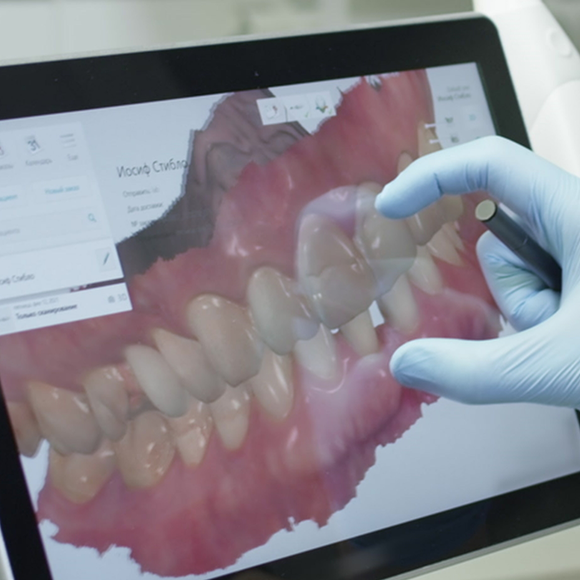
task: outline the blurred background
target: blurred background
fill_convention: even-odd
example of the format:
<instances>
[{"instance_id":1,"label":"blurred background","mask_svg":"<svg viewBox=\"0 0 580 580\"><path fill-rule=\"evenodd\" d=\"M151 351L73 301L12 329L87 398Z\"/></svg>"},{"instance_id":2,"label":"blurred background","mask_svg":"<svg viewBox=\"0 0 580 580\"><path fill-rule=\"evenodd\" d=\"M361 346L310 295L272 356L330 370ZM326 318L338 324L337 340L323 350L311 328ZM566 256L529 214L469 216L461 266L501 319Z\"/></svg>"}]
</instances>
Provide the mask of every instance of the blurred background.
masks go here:
<instances>
[{"instance_id":1,"label":"blurred background","mask_svg":"<svg viewBox=\"0 0 580 580\"><path fill-rule=\"evenodd\" d=\"M471 11L472 0L0 0L0 60L31 59L49 55L67 54L95 50L117 50L178 42L184 42L246 34L301 31L429 15ZM547 4L575 43L580 47L580 0L545 0Z\"/></svg>"}]
</instances>

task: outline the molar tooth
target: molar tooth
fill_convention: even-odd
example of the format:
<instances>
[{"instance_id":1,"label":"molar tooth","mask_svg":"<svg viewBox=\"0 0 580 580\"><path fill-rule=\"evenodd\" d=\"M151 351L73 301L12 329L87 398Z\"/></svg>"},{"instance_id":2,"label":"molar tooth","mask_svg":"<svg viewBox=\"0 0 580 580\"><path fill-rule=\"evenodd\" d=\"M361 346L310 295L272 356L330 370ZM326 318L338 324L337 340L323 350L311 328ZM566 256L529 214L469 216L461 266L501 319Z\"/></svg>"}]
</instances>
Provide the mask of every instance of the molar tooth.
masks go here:
<instances>
[{"instance_id":1,"label":"molar tooth","mask_svg":"<svg viewBox=\"0 0 580 580\"><path fill-rule=\"evenodd\" d=\"M19 451L23 455L27 457L32 457L36 455L42 438L38 424L28 404L24 402L15 402L7 401L7 409L15 436Z\"/></svg>"},{"instance_id":2,"label":"molar tooth","mask_svg":"<svg viewBox=\"0 0 580 580\"><path fill-rule=\"evenodd\" d=\"M410 280L419 288L425 292L432 295L441 293L443 289L443 281L440 273L437 267L426 248L419 247L417 259L408 273Z\"/></svg>"},{"instance_id":3,"label":"molar tooth","mask_svg":"<svg viewBox=\"0 0 580 580\"><path fill-rule=\"evenodd\" d=\"M200 464L204 457L213 428L213 419L208 405L198 401L192 401L188 411L183 417L169 420L169 424L178 450L184 464L188 466L196 466Z\"/></svg>"},{"instance_id":4,"label":"molar tooth","mask_svg":"<svg viewBox=\"0 0 580 580\"><path fill-rule=\"evenodd\" d=\"M301 223L298 244L297 257L299 278L301 285L307 293L318 316L328 328L339 328L369 308L374 298L375 290L375 281L373 273L359 252L337 224L322 216L309 214Z\"/></svg>"},{"instance_id":5,"label":"molar tooth","mask_svg":"<svg viewBox=\"0 0 580 580\"><path fill-rule=\"evenodd\" d=\"M86 454L92 454L97 448L101 439L101 431L91 411L87 397L83 394L57 388L41 382L31 381L28 385L28 399L39 426L42 434L59 453L66 455L74 452Z\"/></svg>"},{"instance_id":6,"label":"molar tooth","mask_svg":"<svg viewBox=\"0 0 580 580\"><path fill-rule=\"evenodd\" d=\"M243 443L249 427L250 403L250 396L246 386L242 385L234 389L228 385L223 396L215 402L210 405L212 415L218 432L225 447L232 451L239 449Z\"/></svg>"},{"instance_id":7,"label":"molar tooth","mask_svg":"<svg viewBox=\"0 0 580 580\"><path fill-rule=\"evenodd\" d=\"M462 266L463 262L452 241L448 235L445 229L441 229L432 239L427 245L427 247L432 255L455 266Z\"/></svg>"},{"instance_id":8,"label":"molar tooth","mask_svg":"<svg viewBox=\"0 0 580 580\"><path fill-rule=\"evenodd\" d=\"M117 465L126 485L131 488L149 488L155 486L166 474L173 460L175 453L175 446L172 440L167 422L162 415L154 411L149 411L140 415L130 422L125 437L113 446L117 456Z\"/></svg>"},{"instance_id":9,"label":"molar tooth","mask_svg":"<svg viewBox=\"0 0 580 580\"><path fill-rule=\"evenodd\" d=\"M294 394L292 366L292 360L290 356L280 356L269 350L265 354L260 373L250 381L252 391L262 406L274 419L283 420L289 415L292 409L294 398Z\"/></svg>"},{"instance_id":10,"label":"molar tooth","mask_svg":"<svg viewBox=\"0 0 580 580\"><path fill-rule=\"evenodd\" d=\"M193 300L187 307L187 315L190 328L201 344L204 352L215 370L229 385L236 386L256 375L260 370L263 345L254 327L246 309L224 298L213 295L203 295Z\"/></svg>"},{"instance_id":11,"label":"molar tooth","mask_svg":"<svg viewBox=\"0 0 580 580\"><path fill-rule=\"evenodd\" d=\"M162 329L155 329L152 334L157 347L165 359L179 377L183 386L197 399L205 403L212 403L225 393L225 383L212 367L204 353L201 344L197 341L178 336Z\"/></svg>"},{"instance_id":12,"label":"molar tooth","mask_svg":"<svg viewBox=\"0 0 580 580\"><path fill-rule=\"evenodd\" d=\"M294 351L295 355L300 365L322 379L326 380L330 380L336 377L338 370L338 362L335 339L330 331L323 325L321 325L319 331L315 337L307 341L297 341Z\"/></svg>"},{"instance_id":13,"label":"molar tooth","mask_svg":"<svg viewBox=\"0 0 580 580\"><path fill-rule=\"evenodd\" d=\"M370 311L365 311L340 329L343 335L358 355L362 357L379 352L380 348L378 338L371 319Z\"/></svg>"},{"instance_id":14,"label":"molar tooth","mask_svg":"<svg viewBox=\"0 0 580 580\"><path fill-rule=\"evenodd\" d=\"M110 442L104 441L98 450L93 455L86 455L74 453L65 457L51 448L49 458L49 476L53 485L68 499L74 503L79 504L87 503L96 496L113 474L115 467L115 455Z\"/></svg>"},{"instance_id":15,"label":"molar tooth","mask_svg":"<svg viewBox=\"0 0 580 580\"><path fill-rule=\"evenodd\" d=\"M409 334L413 332L418 328L420 320L420 315L418 306L413 296L412 290L406 275L402 275L398 280L393 287L390 292L384 295L377 300L377 304L387 323L394 328L402 332Z\"/></svg>"},{"instance_id":16,"label":"molar tooth","mask_svg":"<svg viewBox=\"0 0 580 580\"><path fill-rule=\"evenodd\" d=\"M126 431L129 408L129 398L123 376L115 366L94 369L82 381L92 410L96 420L103 432L109 439L116 441L122 438Z\"/></svg>"},{"instance_id":17,"label":"molar tooth","mask_svg":"<svg viewBox=\"0 0 580 580\"><path fill-rule=\"evenodd\" d=\"M188 397L182 386L179 378L162 356L156 349L143 345L133 345L126 348L125 353L126 360L133 371L139 384L155 407L170 417L178 417L184 414L187 409Z\"/></svg>"},{"instance_id":18,"label":"molar tooth","mask_svg":"<svg viewBox=\"0 0 580 580\"><path fill-rule=\"evenodd\" d=\"M295 282L274 269L267 267L262 267L252 274L248 287L248 301L256 327L266 344L275 352L281 356L291 352L297 340L306 340L312 338L317 333L319 323L310 310L303 296L299 295L295 288Z\"/></svg>"}]
</instances>

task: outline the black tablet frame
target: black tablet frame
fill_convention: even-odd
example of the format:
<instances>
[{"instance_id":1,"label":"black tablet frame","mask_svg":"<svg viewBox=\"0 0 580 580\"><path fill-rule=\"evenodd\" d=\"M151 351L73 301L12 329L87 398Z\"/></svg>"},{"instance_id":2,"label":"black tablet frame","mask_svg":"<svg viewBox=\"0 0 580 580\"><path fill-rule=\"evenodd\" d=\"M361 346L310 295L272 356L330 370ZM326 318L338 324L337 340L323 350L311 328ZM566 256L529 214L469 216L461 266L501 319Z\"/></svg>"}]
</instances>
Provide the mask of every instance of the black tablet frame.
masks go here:
<instances>
[{"instance_id":1,"label":"black tablet frame","mask_svg":"<svg viewBox=\"0 0 580 580\"><path fill-rule=\"evenodd\" d=\"M239 40L216 44L0 67L0 120L19 118L221 93L464 63L475 62L479 68L498 134L530 147L496 29L488 19L474 15L281 38ZM274 578L324 580L344 577L350 580L378 580L483 549L580 519L580 474L576 474L408 523L274 562L259 568ZM7 414L5 402L0 395L0 455L3 469L0 478L0 523L15 580L52 580Z\"/></svg>"}]
</instances>

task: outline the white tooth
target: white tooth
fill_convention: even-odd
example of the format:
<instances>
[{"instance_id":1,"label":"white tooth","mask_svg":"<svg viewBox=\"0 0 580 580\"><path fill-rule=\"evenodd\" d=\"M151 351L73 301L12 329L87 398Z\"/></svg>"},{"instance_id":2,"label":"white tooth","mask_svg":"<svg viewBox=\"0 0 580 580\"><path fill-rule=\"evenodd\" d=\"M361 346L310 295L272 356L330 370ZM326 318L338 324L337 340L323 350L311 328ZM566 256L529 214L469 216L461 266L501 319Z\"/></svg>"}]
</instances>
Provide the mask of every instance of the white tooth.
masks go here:
<instances>
[{"instance_id":1,"label":"white tooth","mask_svg":"<svg viewBox=\"0 0 580 580\"><path fill-rule=\"evenodd\" d=\"M260 373L250 381L252 391L263 408L274 418L278 420L285 419L291 412L294 399L294 394L292 366L292 358L288 356L280 356L270 351L266 351Z\"/></svg>"},{"instance_id":2,"label":"white tooth","mask_svg":"<svg viewBox=\"0 0 580 580\"><path fill-rule=\"evenodd\" d=\"M427 248L433 256L456 266L462 266L463 262L453 243L446 232L443 228L435 234L431 241L427 244Z\"/></svg>"},{"instance_id":3,"label":"white tooth","mask_svg":"<svg viewBox=\"0 0 580 580\"><path fill-rule=\"evenodd\" d=\"M366 311L341 328L341 332L346 339L358 355L362 357L379 352L380 348L378 338L372 322L370 312Z\"/></svg>"},{"instance_id":4,"label":"white tooth","mask_svg":"<svg viewBox=\"0 0 580 580\"><path fill-rule=\"evenodd\" d=\"M126 360L133 371L139 384L155 407L170 417L180 417L186 412L188 404L188 396L182 387L180 379L157 350L151 347L143 345L133 345L126 348L125 353Z\"/></svg>"},{"instance_id":5,"label":"white tooth","mask_svg":"<svg viewBox=\"0 0 580 580\"><path fill-rule=\"evenodd\" d=\"M205 455L213 427L213 419L208 405L198 401L192 401L189 410L183 417L169 420L169 424L178 450L184 464L188 466L196 466L200 464Z\"/></svg>"},{"instance_id":6,"label":"white tooth","mask_svg":"<svg viewBox=\"0 0 580 580\"><path fill-rule=\"evenodd\" d=\"M126 431L129 408L129 397L124 378L116 367L112 366L94 369L82 381L92 410L96 420L103 432L109 439L116 441L122 438Z\"/></svg>"},{"instance_id":7,"label":"white tooth","mask_svg":"<svg viewBox=\"0 0 580 580\"><path fill-rule=\"evenodd\" d=\"M119 470L126 485L131 488L151 488L161 481L171 466L175 453L175 448L167 422L159 412L149 411L138 416L129 423L127 432L123 439L114 445Z\"/></svg>"},{"instance_id":8,"label":"white tooth","mask_svg":"<svg viewBox=\"0 0 580 580\"><path fill-rule=\"evenodd\" d=\"M19 451L23 455L27 457L35 457L42 438L38 424L28 404L24 402L15 402L7 401L7 409Z\"/></svg>"},{"instance_id":9,"label":"white tooth","mask_svg":"<svg viewBox=\"0 0 580 580\"><path fill-rule=\"evenodd\" d=\"M339 328L370 307L375 297L375 280L371 269L350 240L333 220L317 215L309 215L303 219L300 228L297 255L297 269L301 286L306 291L318 316L328 328Z\"/></svg>"},{"instance_id":10,"label":"white tooth","mask_svg":"<svg viewBox=\"0 0 580 580\"><path fill-rule=\"evenodd\" d=\"M319 331L315 337L307 341L298 341L295 346L294 353L299 364L320 378L326 380L330 380L336 377L338 370L338 360L335 340L330 331L323 325L321 325Z\"/></svg>"},{"instance_id":11,"label":"white tooth","mask_svg":"<svg viewBox=\"0 0 580 580\"><path fill-rule=\"evenodd\" d=\"M247 292L249 304L255 324L262 338L271 349L282 356L291 352L297 340L304 340L312 338L317 332L319 323L310 310L305 299L297 293L294 281L272 268L264 267L256 271L252 276L249 283Z\"/></svg>"},{"instance_id":12,"label":"white tooth","mask_svg":"<svg viewBox=\"0 0 580 580\"><path fill-rule=\"evenodd\" d=\"M86 455L75 453L67 456L63 456L51 448L49 458L49 475L52 483L56 489L60 491L62 495L72 502L78 504L84 504L95 498L113 474L115 467L115 455L110 442L104 441L100 447L94 454Z\"/></svg>"},{"instance_id":13,"label":"white tooth","mask_svg":"<svg viewBox=\"0 0 580 580\"><path fill-rule=\"evenodd\" d=\"M447 223L442 228L446 233L454 245L456 249L462 252L465 251L465 246L455 227L453 223Z\"/></svg>"},{"instance_id":14,"label":"white tooth","mask_svg":"<svg viewBox=\"0 0 580 580\"><path fill-rule=\"evenodd\" d=\"M440 229L445 222L445 217L441 209L439 200L409 218L405 219L413 238L418 245L423 246L429 242L432 238Z\"/></svg>"},{"instance_id":15,"label":"white tooth","mask_svg":"<svg viewBox=\"0 0 580 580\"><path fill-rule=\"evenodd\" d=\"M225 391L225 383L212 367L204 353L201 344L197 341L178 336L162 329L155 329L152 334L155 343L162 355L179 377L183 386L197 399L205 403L211 403L218 399Z\"/></svg>"},{"instance_id":16,"label":"white tooth","mask_svg":"<svg viewBox=\"0 0 580 580\"><path fill-rule=\"evenodd\" d=\"M407 152L403 152L399 157L397 164L397 172L398 174L402 173L405 169L409 167L414 160L411 155Z\"/></svg>"},{"instance_id":17,"label":"white tooth","mask_svg":"<svg viewBox=\"0 0 580 580\"><path fill-rule=\"evenodd\" d=\"M413 296L411 287L406 276L402 275L393 287L390 292L378 299L377 303L387 323L392 327L402 332L410 334L418 328L420 320L420 315L418 306Z\"/></svg>"},{"instance_id":18,"label":"white tooth","mask_svg":"<svg viewBox=\"0 0 580 580\"><path fill-rule=\"evenodd\" d=\"M95 452L101 440L101 431L91 411L87 397L83 394L57 388L47 384L35 381L31 381L28 385L28 399L39 426L42 434L57 451L65 455L75 452L86 454L90 454Z\"/></svg>"},{"instance_id":19,"label":"white tooth","mask_svg":"<svg viewBox=\"0 0 580 580\"><path fill-rule=\"evenodd\" d=\"M463 201L461 197L457 195L443 195L440 201L442 211L445 217L445 222L455 222L463 215L464 211L464 205Z\"/></svg>"},{"instance_id":20,"label":"white tooth","mask_svg":"<svg viewBox=\"0 0 580 580\"><path fill-rule=\"evenodd\" d=\"M418 127L418 153L419 157L441 150L442 147L435 131L432 127L427 127L424 123L420 123Z\"/></svg>"},{"instance_id":21,"label":"white tooth","mask_svg":"<svg viewBox=\"0 0 580 580\"><path fill-rule=\"evenodd\" d=\"M217 430L225 447L230 450L237 450L242 446L249 427L250 403L250 396L246 387L243 385L233 388L228 385L223 396L215 402L210 405L212 415L214 419Z\"/></svg>"},{"instance_id":22,"label":"white tooth","mask_svg":"<svg viewBox=\"0 0 580 580\"><path fill-rule=\"evenodd\" d=\"M229 385L236 386L256 375L259 371L261 364L263 345L246 309L224 298L213 295L203 295L191 301L187 308L187 315L190 328L201 344L204 352L213 367Z\"/></svg>"},{"instance_id":23,"label":"white tooth","mask_svg":"<svg viewBox=\"0 0 580 580\"><path fill-rule=\"evenodd\" d=\"M443 281L440 273L437 267L426 248L419 247L417 259L408 273L409 278L413 284L425 292L432 295L438 294L443 291Z\"/></svg>"}]
</instances>

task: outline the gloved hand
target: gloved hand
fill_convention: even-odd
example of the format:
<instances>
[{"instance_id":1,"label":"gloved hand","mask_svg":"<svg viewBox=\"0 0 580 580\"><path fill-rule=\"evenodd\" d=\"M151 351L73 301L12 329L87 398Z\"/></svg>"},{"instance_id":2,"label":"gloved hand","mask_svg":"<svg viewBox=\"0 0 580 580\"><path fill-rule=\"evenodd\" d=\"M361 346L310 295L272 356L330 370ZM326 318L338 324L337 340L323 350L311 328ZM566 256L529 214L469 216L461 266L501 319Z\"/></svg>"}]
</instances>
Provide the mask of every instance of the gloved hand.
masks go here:
<instances>
[{"instance_id":1,"label":"gloved hand","mask_svg":"<svg viewBox=\"0 0 580 580\"><path fill-rule=\"evenodd\" d=\"M387 186L377 198L376 207L385 216L396 219L410 216L436 200L444 193L461 194L483 189L518 214L534 237L563 266L562 295L550 290L509 250L488 231L477 243L477 254L492 294L505 317L519 333L487 341L468 341L432 338L415 340L400 346L391 359L391 372L401 384L467 403L531 402L580 408L580 179L563 171L524 148L500 137L488 137L463 146L438 152L419 159Z\"/></svg>"}]
</instances>

